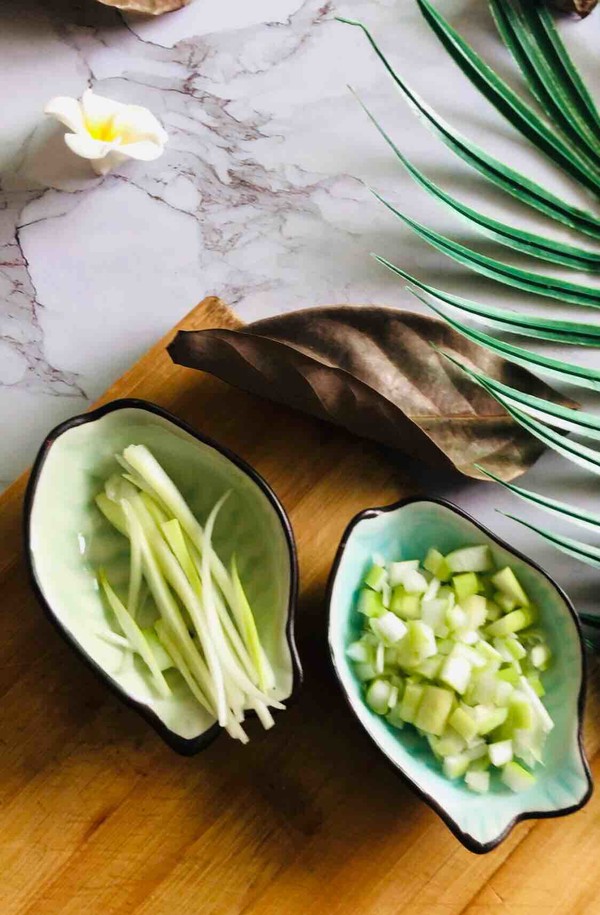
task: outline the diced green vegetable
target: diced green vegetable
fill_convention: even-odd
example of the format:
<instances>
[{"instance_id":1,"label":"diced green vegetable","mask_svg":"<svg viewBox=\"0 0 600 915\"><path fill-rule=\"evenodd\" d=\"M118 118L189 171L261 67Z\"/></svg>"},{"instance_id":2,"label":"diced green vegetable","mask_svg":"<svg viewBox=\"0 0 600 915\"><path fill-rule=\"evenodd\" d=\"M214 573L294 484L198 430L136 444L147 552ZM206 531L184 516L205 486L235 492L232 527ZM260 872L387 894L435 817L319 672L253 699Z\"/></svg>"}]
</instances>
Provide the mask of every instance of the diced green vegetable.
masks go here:
<instances>
[{"instance_id":1,"label":"diced green vegetable","mask_svg":"<svg viewBox=\"0 0 600 915\"><path fill-rule=\"evenodd\" d=\"M386 714L389 709L389 701L392 688L390 683L386 680L382 679L375 679L370 684L366 693L366 699L367 703L373 710L379 714Z\"/></svg>"},{"instance_id":2,"label":"diced green vegetable","mask_svg":"<svg viewBox=\"0 0 600 915\"><path fill-rule=\"evenodd\" d=\"M452 573L446 560L440 552L432 547L428 552L423 564L424 568L435 576L439 581L444 582L449 581Z\"/></svg>"},{"instance_id":3,"label":"diced green vegetable","mask_svg":"<svg viewBox=\"0 0 600 915\"><path fill-rule=\"evenodd\" d=\"M388 611L379 617L371 618L370 625L373 631L386 645L393 645L401 640L407 632L407 626L398 616L393 613Z\"/></svg>"},{"instance_id":4,"label":"diced green vegetable","mask_svg":"<svg viewBox=\"0 0 600 915\"><path fill-rule=\"evenodd\" d=\"M490 550L488 546L479 546L467 547L455 550L446 556L446 562L452 573L485 572L493 568L493 562Z\"/></svg>"},{"instance_id":5,"label":"diced green vegetable","mask_svg":"<svg viewBox=\"0 0 600 915\"><path fill-rule=\"evenodd\" d=\"M512 760L513 756L512 740L504 740L488 744L488 752L491 763L496 767L502 767Z\"/></svg>"},{"instance_id":6,"label":"diced green vegetable","mask_svg":"<svg viewBox=\"0 0 600 915\"><path fill-rule=\"evenodd\" d=\"M414 721L415 726L435 736L440 736L444 731L453 703L453 696L451 692L440 687L427 685L423 689L423 693Z\"/></svg>"},{"instance_id":7,"label":"diced green vegetable","mask_svg":"<svg viewBox=\"0 0 600 915\"><path fill-rule=\"evenodd\" d=\"M469 789L477 793L486 793L489 791L490 783L490 776L489 772L470 769L465 776L465 782Z\"/></svg>"},{"instance_id":8,"label":"diced green vegetable","mask_svg":"<svg viewBox=\"0 0 600 915\"><path fill-rule=\"evenodd\" d=\"M415 718L423 695L424 687L418 683L407 681L405 687L405 691L400 706L400 714L403 720L407 723L414 723Z\"/></svg>"},{"instance_id":9,"label":"diced green vegetable","mask_svg":"<svg viewBox=\"0 0 600 915\"><path fill-rule=\"evenodd\" d=\"M447 778L452 780L460 778L464 776L468 769L470 764L470 760L468 756L462 752L453 756L446 756L443 760L443 773Z\"/></svg>"},{"instance_id":10,"label":"diced green vegetable","mask_svg":"<svg viewBox=\"0 0 600 915\"><path fill-rule=\"evenodd\" d=\"M458 706L451 714L449 718L449 724L457 733L467 741L471 741L477 734L477 724L473 715L468 712L465 708Z\"/></svg>"},{"instance_id":11,"label":"diced green vegetable","mask_svg":"<svg viewBox=\"0 0 600 915\"><path fill-rule=\"evenodd\" d=\"M501 778L502 782L514 792L521 792L527 790L535 785L536 779L534 775L520 765L514 760L507 763L502 770Z\"/></svg>"},{"instance_id":12,"label":"diced green vegetable","mask_svg":"<svg viewBox=\"0 0 600 915\"><path fill-rule=\"evenodd\" d=\"M452 585L455 591L457 602L462 605L470 596L478 594L481 588L481 584L477 575L473 572L464 572L464 573L453 575L452 581Z\"/></svg>"},{"instance_id":13,"label":"diced green vegetable","mask_svg":"<svg viewBox=\"0 0 600 915\"><path fill-rule=\"evenodd\" d=\"M401 585L393 589L390 602L390 610L401 618L406 620L419 618L420 614L420 599L418 594L408 594Z\"/></svg>"},{"instance_id":14,"label":"diced green vegetable","mask_svg":"<svg viewBox=\"0 0 600 915\"><path fill-rule=\"evenodd\" d=\"M382 616L386 611L382 601L381 594L370 589L366 588L360 591L358 603L358 611L368 618Z\"/></svg>"},{"instance_id":15,"label":"diced green vegetable","mask_svg":"<svg viewBox=\"0 0 600 915\"><path fill-rule=\"evenodd\" d=\"M489 790L491 765L515 783L518 771L510 767L517 758L531 768L541 761L546 736L553 723L541 701L544 689L539 675L551 663L551 655L541 628L532 629L537 614L510 566L496 572L488 546L457 549L447 557L431 547L421 569L417 560L387 563L377 555L359 596L358 607L365 617L365 635L347 648L358 678L364 683L367 704L396 728L413 725L427 741L447 778L464 778L469 789L483 794ZM383 580L373 569L384 569Z\"/></svg>"},{"instance_id":16,"label":"diced green vegetable","mask_svg":"<svg viewBox=\"0 0 600 915\"><path fill-rule=\"evenodd\" d=\"M383 586L387 579L387 571L381 566L373 565L367 574L364 579L364 584L375 591L381 591Z\"/></svg>"},{"instance_id":17,"label":"diced green vegetable","mask_svg":"<svg viewBox=\"0 0 600 915\"><path fill-rule=\"evenodd\" d=\"M526 594L518 580L516 575L512 569L507 566L492 576L491 581L501 593L515 601L516 606L527 606L529 602Z\"/></svg>"},{"instance_id":18,"label":"diced green vegetable","mask_svg":"<svg viewBox=\"0 0 600 915\"><path fill-rule=\"evenodd\" d=\"M389 563L388 568L390 586L395 587L403 584L405 574L410 571L418 571L419 567L419 560L408 560L404 561Z\"/></svg>"}]
</instances>

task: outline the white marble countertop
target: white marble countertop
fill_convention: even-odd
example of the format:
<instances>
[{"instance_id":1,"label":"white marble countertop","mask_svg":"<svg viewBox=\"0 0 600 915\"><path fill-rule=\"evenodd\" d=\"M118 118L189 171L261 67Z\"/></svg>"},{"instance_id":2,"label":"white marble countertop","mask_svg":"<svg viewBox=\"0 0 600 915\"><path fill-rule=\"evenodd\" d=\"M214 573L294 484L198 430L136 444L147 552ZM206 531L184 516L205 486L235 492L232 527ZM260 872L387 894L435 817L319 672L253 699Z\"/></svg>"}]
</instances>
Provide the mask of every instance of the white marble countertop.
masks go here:
<instances>
[{"instance_id":1,"label":"white marble countertop","mask_svg":"<svg viewBox=\"0 0 600 915\"><path fill-rule=\"evenodd\" d=\"M462 199L539 229L539 220L503 199L448 153L414 117L357 29L333 21L331 0L194 0L183 10L151 21L125 17L90 0L4 0L0 13L0 409L0 488L17 475L31 460L42 437L55 423L82 410L204 295L217 293L246 320L314 304L370 302L416 308L401 284L368 256L374 250L431 282L476 298L527 305L530 311L561 313L560 307L497 286L458 269L411 234L368 193L367 183L401 204L408 213L458 238L469 239L466 229L425 195L398 166L346 87L351 82L414 161ZM574 200L591 205L488 106L439 47L412 0L338 0L337 11L367 22L401 73L438 111L476 142ZM63 145L63 129L42 115L44 105L54 94L79 96L88 85L106 96L151 108L171 137L163 158L151 163L130 163L99 179ZM431 493L453 495L491 526L550 566L586 606L595 607L596 584L583 568L538 544L492 510L516 503L488 485L428 478L424 482ZM438 0L445 12L516 88L522 85L481 0ZM529 486L550 485L552 493L599 504L596 482L548 453L528 475ZM582 23L565 22L561 29L590 85L598 87L597 47L600 40L599 12ZM570 233L554 228L556 238Z\"/></svg>"}]
</instances>

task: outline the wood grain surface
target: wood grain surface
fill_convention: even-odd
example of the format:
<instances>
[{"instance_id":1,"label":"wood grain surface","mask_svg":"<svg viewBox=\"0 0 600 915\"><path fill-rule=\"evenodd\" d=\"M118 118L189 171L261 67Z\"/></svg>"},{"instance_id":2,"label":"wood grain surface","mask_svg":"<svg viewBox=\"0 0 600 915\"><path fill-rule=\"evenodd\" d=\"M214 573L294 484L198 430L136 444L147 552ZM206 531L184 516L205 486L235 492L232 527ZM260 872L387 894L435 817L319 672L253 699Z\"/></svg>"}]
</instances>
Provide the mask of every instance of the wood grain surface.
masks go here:
<instances>
[{"instance_id":1,"label":"wood grain surface","mask_svg":"<svg viewBox=\"0 0 600 915\"><path fill-rule=\"evenodd\" d=\"M241 454L267 478L289 512L299 547L301 592L296 635L306 677L302 695L267 734L252 722L250 745L244 748L223 737L191 760L176 756L138 716L118 702L62 641L44 617L28 587L21 554L20 517L25 475L0 498L0 915L324 915L600 915L600 794L571 818L521 823L498 850L480 858L466 851L439 820L392 771L351 718L334 680L327 655L324 589L335 549L347 521L364 506L384 504L415 491L399 457L318 422L245 394L197 372L173 366L164 349L174 330L109 390L100 402L124 396L142 397L158 403ZM239 325L238 321L218 299L201 302L176 329ZM585 737L594 776L600 779L600 718L596 674L591 676Z\"/></svg>"}]
</instances>

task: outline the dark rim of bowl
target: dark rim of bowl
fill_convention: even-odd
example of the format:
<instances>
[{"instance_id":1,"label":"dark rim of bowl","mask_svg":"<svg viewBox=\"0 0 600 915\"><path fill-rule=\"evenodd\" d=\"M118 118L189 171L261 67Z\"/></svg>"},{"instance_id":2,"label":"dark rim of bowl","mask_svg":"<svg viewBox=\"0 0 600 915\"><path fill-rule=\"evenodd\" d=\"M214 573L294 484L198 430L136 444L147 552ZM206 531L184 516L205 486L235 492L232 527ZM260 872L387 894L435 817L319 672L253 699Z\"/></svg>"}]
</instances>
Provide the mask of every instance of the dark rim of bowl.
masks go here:
<instances>
[{"instance_id":1,"label":"dark rim of bowl","mask_svg":"<svg viewBox=\"0 0 600 915\"><path fill-rule=\"evenodd\" d=\"M484 854L493 850L505 839L519 822L529 819L553 818L570 814L579 810L587 803L593 792L593 783L583 744L583 716L585 703L587 664L582 638L581 624L569 597L547 572L534 561L512 547L458 506L447 500L415 496L407 498L386 506L366 509L354 516L345 529L335 557L328 581L326 596L326 603L328 618L328 642L332 664L344 697L355 718L356 714L353 703L342 682L330 636L331 602L334 584L342 557L353 530L363 520L400 509L411 504L420 502L440 505L461 516L501 547L517 558L523 561L543 576L557 592L572 617L577 633L581 662L581 680L577 705L578 726L577 731L578 749L588 784L587 790L579 803L568 807L551 811L525 811L516 815L498 837L487 843L482 843L460 829L441 804L430 794L417 786L405 770L388 756L360 721L361 728L387 761L417 795L421 797L437 814L458 840L470 851L477 854Z\"/></svg>"},{"instance_id":2,"label":"dark rim of bowl","mask_svg":"<svg viewBox=\"0 0 600 915\"><path fill-rule=\"evenodd\" d=\"M166 420L190 435L196 440L220 453L249 477L264 494L279 518L288 548L290 567L290 582L286 624L286 638L290 652L293 678L290 695L285 699L286 704L295 701L302 683L302 670L295 639L295 619L298 590L298 566L296 545L290 521L280 501L264 478L249 464L236 454L210 437L199 433L189 425L168 411L151 402L135 398L124 398L111 401L87 413L77 415L56 426L44 439L33 464L24 499L23 521L24 550L30 583L47 617L68 644L123 703L132 708L148 722L169 747L183 756L192 756L210 745L223 729L216 723L198 737L187 739L171 731L151 708L132 697L108 676L102 667L79 645L69 629L60 622L46 598L37 577L31 541L31 514L36 491L46 458L52 446L61 435L78 426L96 421L110 413L125 409L141 410ZM254 718L256 713L248 712Z\"/></svg>"}]
</instances>

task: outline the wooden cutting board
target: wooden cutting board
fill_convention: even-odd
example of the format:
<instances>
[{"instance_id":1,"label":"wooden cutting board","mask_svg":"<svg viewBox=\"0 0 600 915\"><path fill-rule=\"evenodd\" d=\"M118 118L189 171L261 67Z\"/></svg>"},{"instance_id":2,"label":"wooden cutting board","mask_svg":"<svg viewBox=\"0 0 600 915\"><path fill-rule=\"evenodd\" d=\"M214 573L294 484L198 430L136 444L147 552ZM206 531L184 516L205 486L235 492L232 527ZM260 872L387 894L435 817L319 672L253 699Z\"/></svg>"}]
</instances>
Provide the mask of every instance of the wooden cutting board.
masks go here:
<instances>
[{"instance_id":1,"label":"wooden cutting board","mask_svg":"<svg viewBox=\"0 0 600 915\"><path fill-rule=\"evenodd\" d=\"M207 298L105 394L101 401L132 395L156 402L239 453L268 479L290 514L299 547L301 592L296 636L306 676L302 696L267 735L253 722L250 745L244 749L223 736L202 754L188 760L175 755L139 717L119 703L66 646L44 617L29 589L21 556L20 515L25 475L0 498L0 912L4 915L247 915L507 915L598 915L600 908L600 794L571 818L522 823L499 849L481 858L466 851L424 803L417 799L378 754L348 712L329 666L323 589L343 527L362 507L388 503L414 491L400 458L324 424L233 389L215 379L172 364L164 349L176 330L240 324L219 299ZM600 705L594 696L588 704L587 739L595 777L600 780Z\"/></svg>"}]
</instances>

